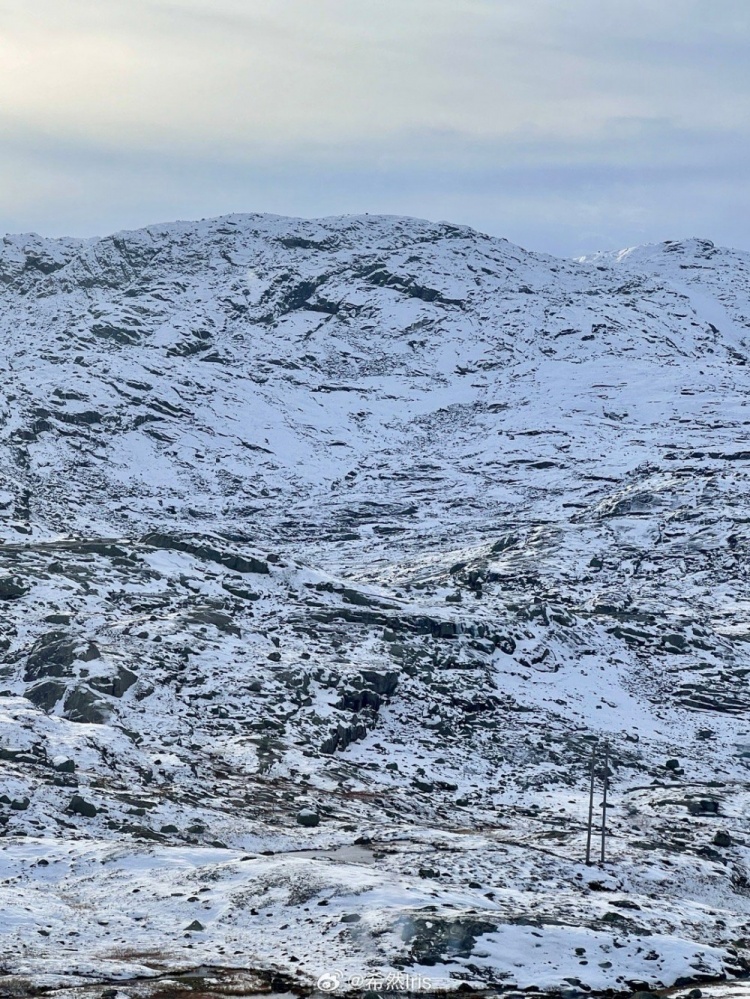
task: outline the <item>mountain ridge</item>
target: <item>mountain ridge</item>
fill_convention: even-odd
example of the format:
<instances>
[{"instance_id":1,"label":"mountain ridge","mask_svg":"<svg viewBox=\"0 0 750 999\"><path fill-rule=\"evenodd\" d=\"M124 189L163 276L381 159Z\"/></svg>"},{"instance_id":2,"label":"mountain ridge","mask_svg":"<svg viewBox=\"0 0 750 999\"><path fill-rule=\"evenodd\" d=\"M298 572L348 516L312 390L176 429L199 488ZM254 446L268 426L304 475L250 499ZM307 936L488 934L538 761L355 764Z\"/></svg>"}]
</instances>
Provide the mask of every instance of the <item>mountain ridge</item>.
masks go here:
<instances>
[{"instance_id":1,"label":"mountain ridge","mask_svg":"<svg viewBox=\"0 0 750 999\"><path fill-rule=\"evenodd\" d=\"M13 973L132 978L202 964L284 976L310 991L322 974L424 974L444 984L618 992L745 972L747 917L747 645L749 256L695 240L571 261L540 255L448 223L375 216L306 220L250 215L152 227L85 242L5 239L0 246L0 611L0 751L6 764L2 849L13 899L2 960ZM612 811L607 865L593 869L582 863L592 744L610 744ZM132 918L109 899L114 886L142 896Z\"/></svg>"}]
</instances>

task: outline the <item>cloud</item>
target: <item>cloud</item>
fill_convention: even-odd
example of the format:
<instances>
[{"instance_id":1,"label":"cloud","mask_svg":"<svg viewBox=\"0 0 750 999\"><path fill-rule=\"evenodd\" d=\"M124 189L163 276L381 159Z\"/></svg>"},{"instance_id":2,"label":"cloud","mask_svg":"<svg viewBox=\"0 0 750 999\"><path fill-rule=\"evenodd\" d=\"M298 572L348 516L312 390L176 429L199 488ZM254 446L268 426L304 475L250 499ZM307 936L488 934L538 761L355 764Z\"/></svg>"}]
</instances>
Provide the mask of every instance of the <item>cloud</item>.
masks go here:
<instances>
[{"instance_id":1,"label":"cloud","mask_svg":"<svg viewBox=\"0 0 750 999\"><path fill-rule=\"evenodd\" d=\"M92 233L167 218L247 209L306 214L371 210L448 217L559 252L580 252L582 239L613 239L613 245L698 231L734 243L748 242L736 221L736 204L746 204L743 178L750 151L750 81L746 69L750 14L745 0L715 0L708 15L705 0L631 0L616 5L584 0L408 0L211 0L36 0L32 5L0 0L0 122L5 138L0 180L0 220L4 227Z\"/></svg>"}]
</instances>

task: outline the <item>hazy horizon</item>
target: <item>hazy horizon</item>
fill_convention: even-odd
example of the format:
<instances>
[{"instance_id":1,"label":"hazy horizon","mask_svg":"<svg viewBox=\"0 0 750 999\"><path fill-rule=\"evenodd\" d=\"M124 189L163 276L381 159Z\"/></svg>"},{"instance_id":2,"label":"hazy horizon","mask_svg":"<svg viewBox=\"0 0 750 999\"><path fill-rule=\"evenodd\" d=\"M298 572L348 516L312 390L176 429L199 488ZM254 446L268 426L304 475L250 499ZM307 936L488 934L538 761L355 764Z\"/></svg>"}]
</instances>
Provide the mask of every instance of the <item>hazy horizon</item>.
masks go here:
<instances>
[{"instance_id":1,"label":"hazy horizon","mask_svg":"<svg viewBox=\"0 0 750 999\"><path fill-rule=\"evenodd\" d=\"M563 8L551 0L429 0L362 0L354 7L343 0L320 0L313 8L299 0L68 0L64 7L47 0L24 6L0 0L0 76L4 97L0 111L5 155L0 166L0 231L88 237L167 221L252 212L308 217L371 213L451 220L537 250L564 256L696 235L724 245L750 249L744 220L750 208L746 179L750 141L749 8L738 0L719 0L710 10L699 0L636 0L609 8L589 0L574 0Z\"/></svg>"}]
</instances>

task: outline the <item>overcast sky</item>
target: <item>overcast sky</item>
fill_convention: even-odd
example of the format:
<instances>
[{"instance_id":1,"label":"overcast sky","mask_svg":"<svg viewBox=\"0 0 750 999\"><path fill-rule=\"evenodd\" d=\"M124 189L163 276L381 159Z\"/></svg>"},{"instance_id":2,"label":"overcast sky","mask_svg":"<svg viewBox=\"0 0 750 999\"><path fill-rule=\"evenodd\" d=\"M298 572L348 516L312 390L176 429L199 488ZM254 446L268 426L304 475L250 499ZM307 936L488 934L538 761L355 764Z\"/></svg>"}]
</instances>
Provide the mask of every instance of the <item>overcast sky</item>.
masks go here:
<instances>
[{"instance_id":1,"label":"overcast sky","mask_svg":"<svg viewBox=\"0 0 750 999\"><path fill-rule=\"evenodd\" d=\"M0 230L88 236L178 218L196 218L236 211L262 211L307 216L371 212L413 215L464 223L533 248L566 255L694 234L750 250L750 0L0 0Z\"/></svg>"}]
</instances>

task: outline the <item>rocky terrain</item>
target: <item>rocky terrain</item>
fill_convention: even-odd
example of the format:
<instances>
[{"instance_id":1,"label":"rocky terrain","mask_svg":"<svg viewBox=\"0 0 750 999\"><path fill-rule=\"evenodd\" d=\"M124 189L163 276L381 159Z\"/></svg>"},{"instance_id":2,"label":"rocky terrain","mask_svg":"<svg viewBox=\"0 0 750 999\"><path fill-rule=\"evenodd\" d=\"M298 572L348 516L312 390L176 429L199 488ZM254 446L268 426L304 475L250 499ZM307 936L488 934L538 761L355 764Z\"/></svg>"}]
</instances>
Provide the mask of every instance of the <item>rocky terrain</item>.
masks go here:
<instances>
[{"instance_id":1,"label":"rocky terrain","mask_svg":"<svg viewBox=\"0 0 750 999\"><path fill-rule=\"evenodd\" d=\"M357 992L384 986L424 991L460 988L614 993L742 975L750 965L750 592L748 588L750 420L750 256L695 239L569 261L543 256L458 226L376 216L305 221L239 214L204 222L163 225L89 241L13 235L0 243L0 872L0 989L101 995L103 982L166 996L187 989ZM610 748L606 862L585 865L590 760L597 744L595 816L598 823L605 741Z\"/></svg>"}]
</instances>

